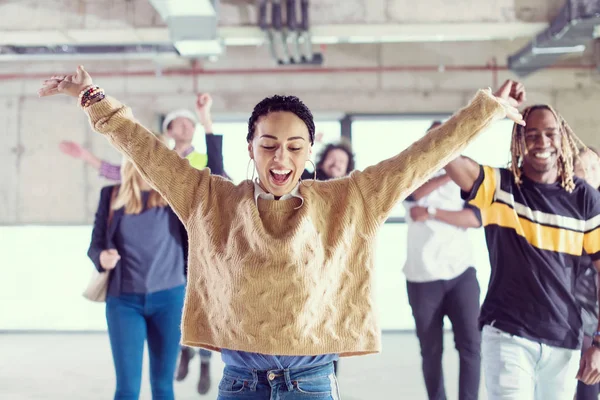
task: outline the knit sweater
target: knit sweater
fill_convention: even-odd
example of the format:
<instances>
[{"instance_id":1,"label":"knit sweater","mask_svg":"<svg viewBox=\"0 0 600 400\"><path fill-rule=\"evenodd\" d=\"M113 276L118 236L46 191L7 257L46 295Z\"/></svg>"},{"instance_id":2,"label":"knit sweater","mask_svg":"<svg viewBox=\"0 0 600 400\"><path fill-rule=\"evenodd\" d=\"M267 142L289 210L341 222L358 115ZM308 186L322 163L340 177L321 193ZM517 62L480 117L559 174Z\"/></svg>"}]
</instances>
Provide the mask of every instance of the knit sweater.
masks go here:
<instances>
[{"instance_id":1,"label":"knit sweater","mask_svg":"<svg viewBox=\"0 0 600 400\"><path fill-rule=\"evenodd\" d=\"M377 353L382 348L373 297L374 253L376 235L392 208L423 183L434 173L454 158L492 121L505 117L504 107L487 91L480 90L468 106L396 156L360 171L355 171L345 178L327 181L308 181L299 187L304 204L297 198L278 200L255 199L253 182L245 181L237 185L211 173L208 169L196 170L174 152L169 150L135 119L130 109L110 96L86 109L94 130L106 136L115 148L132 160L141 174L167 201L186 227L189 235L188 281L182 321L182 344L218 351L222 348L275 355L315 355L335 353L345 356Z\"/></svg>"}]
</instances>

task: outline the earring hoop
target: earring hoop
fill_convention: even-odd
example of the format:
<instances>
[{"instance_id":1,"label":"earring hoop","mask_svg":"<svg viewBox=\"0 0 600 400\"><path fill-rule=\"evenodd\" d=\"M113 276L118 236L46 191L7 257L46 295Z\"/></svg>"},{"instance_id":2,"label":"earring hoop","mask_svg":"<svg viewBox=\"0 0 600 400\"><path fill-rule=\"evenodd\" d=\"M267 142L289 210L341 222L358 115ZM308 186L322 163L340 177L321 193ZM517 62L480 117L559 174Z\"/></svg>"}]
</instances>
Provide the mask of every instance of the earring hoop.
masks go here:
<instances>
[{"instance_id":1,"label":"earring hoop","mask_svg":"<svg viewBox=\"0 0 600 400\"><path fill-rule=\"evenodd\" d=\"M316 166L313 161L309 159L309 160L306 161L309 162L313 165L313 183L309 184L311 185L306 185L304 182L304 180L300 179L300 183L304 186L307 187L311 187L317 179L317 175Z\"/></svg>"},{"instance_id":2,"label":"earring hoop","mask_svg":"<svg viewBox=\"0 0 600 400\"><path fill-rule=\"evenodd\" d=\"M247 166L247 175L246 173L247 180L254 181L256 168L256 164L254 160L255 159L250 158L248 163ZM250 178L248 178L248 171L251 162L253 162L252 175L252 177Z\"/></svg>"}]
</instances>

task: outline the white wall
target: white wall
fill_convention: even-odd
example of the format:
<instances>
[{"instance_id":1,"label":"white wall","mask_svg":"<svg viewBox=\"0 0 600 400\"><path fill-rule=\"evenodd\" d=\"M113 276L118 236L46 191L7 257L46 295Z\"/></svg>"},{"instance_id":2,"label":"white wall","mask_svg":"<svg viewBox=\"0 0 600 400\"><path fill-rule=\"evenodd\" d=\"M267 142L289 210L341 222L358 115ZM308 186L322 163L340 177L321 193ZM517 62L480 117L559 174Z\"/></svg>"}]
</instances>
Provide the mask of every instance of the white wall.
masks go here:
<instances>
[{"instance_id":1,"label":"white wall","mask_svg":"<svg viewBox=\"0 0 600 400\"><path fill-rule=\"evenodd\" d=\"M81 294L95 269L86 254L91 234L91 226L0 226L0 251L2 255L3 275L0 281L0 330L45 330L76 331L105 330L104 304L91 302L83 298ZM375 300L377 304L381 326L383 330L414 329L414 323L406 293L405 280L402 270L405 258L406 224L386 224L380 233L376 250ZM472 243L483 297L489 276L488 256L481 230L472 230Z\"/></svg>"}]
</instances>

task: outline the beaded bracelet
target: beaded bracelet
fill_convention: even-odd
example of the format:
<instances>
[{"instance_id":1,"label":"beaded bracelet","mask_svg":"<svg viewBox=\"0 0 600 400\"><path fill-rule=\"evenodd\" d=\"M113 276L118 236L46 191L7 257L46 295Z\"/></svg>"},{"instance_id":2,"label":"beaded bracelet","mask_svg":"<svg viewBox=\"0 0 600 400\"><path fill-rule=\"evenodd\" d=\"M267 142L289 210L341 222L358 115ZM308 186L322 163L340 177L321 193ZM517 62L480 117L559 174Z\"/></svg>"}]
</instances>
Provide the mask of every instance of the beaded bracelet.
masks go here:
<instances>
[{"instance_id":1,"label":"beaded bracelet","mask_svg":"<svg viewBox=\"0 0 600 400\"><path fill-rule=\"evenodd\" d=\"M95 87L94 85L91 85L87 86L83 89L81 91L78 97L78 105L81 106L82 102L82 97L91 89Z\"/></svg>"},{"instance_id":2,"label":"beaded bracelet","mask_svg":"<svg viewBox=\"0 0 600 400\"><path fill-rule=\"evenodd\" d=\"M89 107L93 101L97 99L100 100L104 99L105 97L104 91L102 89L98 89L91 94L87 97L84 96L84 97L81 104L83 108Z\"/></svg>"},{"instance_id":3,"label":"beaded bracelet","mask_svg":"<svg viewBox=\"0 0 600 400\"><path fill-rule=\"evenodd\" d=\"M85 108L90 106L92 101L96 99L101 100L105 98L104 90L99 87L94 85L90 85L82 90L79 95L78 104L81 108Z\"/></svg>"}]
</instances>

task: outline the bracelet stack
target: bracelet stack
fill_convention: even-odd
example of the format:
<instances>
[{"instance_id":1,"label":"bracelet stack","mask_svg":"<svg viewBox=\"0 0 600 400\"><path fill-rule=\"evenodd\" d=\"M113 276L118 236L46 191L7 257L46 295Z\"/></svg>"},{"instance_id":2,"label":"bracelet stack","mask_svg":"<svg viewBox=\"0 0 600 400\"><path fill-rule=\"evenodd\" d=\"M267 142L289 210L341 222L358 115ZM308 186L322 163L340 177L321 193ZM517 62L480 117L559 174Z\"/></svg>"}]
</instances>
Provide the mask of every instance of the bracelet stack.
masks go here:
<instances>
[{"instance_id":1,"label":"bracelet stack","mask_svg":"<svg viewBox=\"0 0 600 400\"><path fill-rule=\"evenodd\" d=\"M82 108L86 108L90 106L93 100L97 99L101 100L105 98L104 90L97 86L91 85L82 90L79 96L78 104Z\"/></svg>"}]
</instances>

